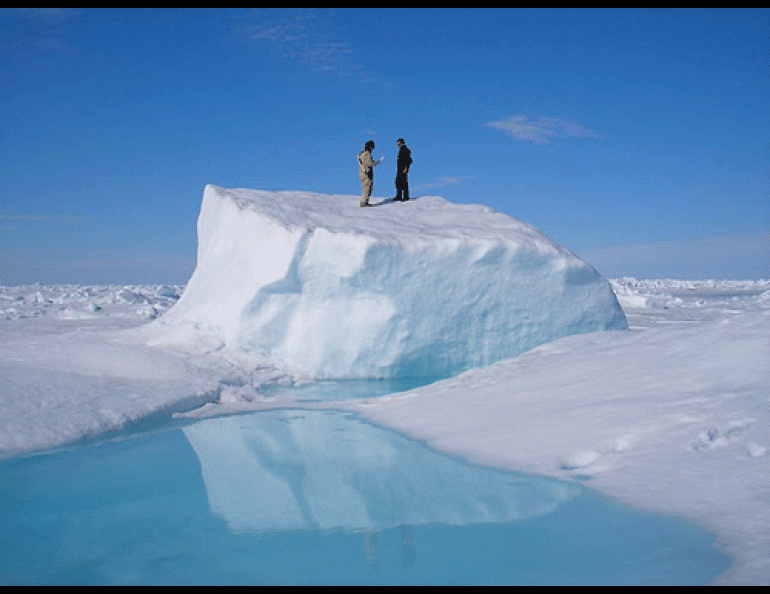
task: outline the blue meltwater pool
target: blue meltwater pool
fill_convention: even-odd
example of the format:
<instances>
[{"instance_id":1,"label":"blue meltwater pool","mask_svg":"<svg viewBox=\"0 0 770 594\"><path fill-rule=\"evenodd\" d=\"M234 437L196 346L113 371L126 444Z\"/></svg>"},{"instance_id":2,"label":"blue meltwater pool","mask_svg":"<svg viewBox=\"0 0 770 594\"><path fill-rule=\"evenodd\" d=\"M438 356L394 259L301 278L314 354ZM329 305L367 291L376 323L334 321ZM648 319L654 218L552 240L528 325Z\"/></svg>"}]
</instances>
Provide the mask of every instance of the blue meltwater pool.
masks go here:
<instances>
[{"instance_id":1,"label":"blue meltwater pool","mask_svg":"<svg viewBox=\"0 0 770 594\"><path fill-rule=\"evenodd\" d=\"M714 536L684 521L642 513L617 504L579 485L478 467L435 452L414 441L341 412L292 410L223 417L172 426L0 463L0 585L709 585L731 562L714 548Z\"/></svg>"}]
</instances>

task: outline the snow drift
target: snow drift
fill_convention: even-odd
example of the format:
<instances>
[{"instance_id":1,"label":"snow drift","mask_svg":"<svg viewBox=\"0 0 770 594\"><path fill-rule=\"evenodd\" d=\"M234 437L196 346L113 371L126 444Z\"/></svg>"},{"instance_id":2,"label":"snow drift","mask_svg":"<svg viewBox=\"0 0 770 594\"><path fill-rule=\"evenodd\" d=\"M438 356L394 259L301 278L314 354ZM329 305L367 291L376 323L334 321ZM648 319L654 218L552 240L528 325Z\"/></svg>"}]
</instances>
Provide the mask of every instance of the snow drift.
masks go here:
<instances>
[{"instance_id":1,"label":"snow drift","mask_svg":"<svg viewBox=\"0 0 770 594\"><path fill-rule=\"evenodd\" d=\"M182 297L166 315L152 324L153 342L187 346L204 342L229 351L258 356L293 375L316 379L423 377L444 377L514 356L539 345L567 335L626 327L626 319L608 282L572 253L550 241L534 228L482 205L456 205L438 197L423 197L407 203L380 202L369 209L360 209L357 197L295 192L232 190L207 185L198 222L197 266Z\"/></svg>"}]
</instances>

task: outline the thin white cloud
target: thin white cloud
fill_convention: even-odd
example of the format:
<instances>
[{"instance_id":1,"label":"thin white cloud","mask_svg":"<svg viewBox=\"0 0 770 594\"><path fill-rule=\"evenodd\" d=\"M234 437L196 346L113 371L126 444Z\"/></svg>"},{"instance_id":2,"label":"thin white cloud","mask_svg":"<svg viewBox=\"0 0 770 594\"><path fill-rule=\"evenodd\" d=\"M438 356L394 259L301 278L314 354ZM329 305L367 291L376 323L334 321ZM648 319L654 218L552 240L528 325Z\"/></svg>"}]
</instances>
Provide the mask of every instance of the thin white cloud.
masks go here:
<instances>
[{"instance_id":1,"label":"thin white cloud","mask_svg":"<svg viewBox=\"0 0 770 594\"><path fill-rule=\"evenodd\" d=\"M19 8L20 13L32 18L41 18L51 22L61 22L78 16L83 12L79 9L75 8Z\"/></svg>"},{"instance_id":2,"label":"thin white cloud","mask_svg":"<svg viewBox=\"0 0 770 594\"><path fill-rule=\"evenodd\" d=\"M316 72L343 76L360 72L361 66L355 59L355 50L345 41L338 38L332 33L329 23L330 12L307 9L274 10L268 9L258 9L253 12L253 24L246 28L246 34L253 41L267 43L274 52L282 58L307 67Z\"/></svg>"},{"instance_id":3,"label":"thin white cloud","mask_svg":"<svg viewBox=\"0 0 770 594\"><path fill-rule=\"evenodd\" d=\"M531 121L526 115L512 115L502 119L484 124L484 126L502 131L518 140L532 142L539 144L547 144L555 140L570 138L601 138L600 134L576 124L551 117L542 116Z\"/></svg>"},{"instance_id":4,"label":"thin white cloud","mask_svg":"<svg viewBox=\"0 0 770 594\"><path fill-rule=\"evenodd\" d=\"M450 186L455 186L460 184L471 177L449 176L444 176L432 182L425 183L418 186L414 189L421 191Z\"/></svg>"},{"instance_id":5,"label":"thin white cloud","mask_svg":"<svg viewBox=\"0 0 770 594\"><path fill-rule=\"evenodd\" d=\"M69 222L81 220L82 218L68 215L50 214L30 214L10 215L0 213L0 222L4 221L23 222Z\"/></svg>"},{"instance_id":6,"label":"thin white cloud","mask_svg":"<svg viewBox=\"0 0 770 594\"><path fill-rule=\"evenodd\" d=\"M69 44L62 33L77 20L82 13L82 9L66 8L16 8L6 10L14 12L7 13L9 20L14 19L14 25L3 31L4 35L0 35L0 52L30 48L38 52L51 53L63 52L69 50Z\"/></svg>"}]
</instances>

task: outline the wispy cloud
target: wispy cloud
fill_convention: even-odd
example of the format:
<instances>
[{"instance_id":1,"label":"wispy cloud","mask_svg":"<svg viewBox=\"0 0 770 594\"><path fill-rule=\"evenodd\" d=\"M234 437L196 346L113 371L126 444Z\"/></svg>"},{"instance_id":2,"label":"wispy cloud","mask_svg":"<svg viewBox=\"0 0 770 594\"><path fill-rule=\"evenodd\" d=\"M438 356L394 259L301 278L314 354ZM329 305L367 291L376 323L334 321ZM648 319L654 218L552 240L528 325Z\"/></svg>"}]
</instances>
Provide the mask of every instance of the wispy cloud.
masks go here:
<instances>
[{"instance_id":1,"label":"wispy cloud","mask_svg":"<svg viewBox=\"0 0 770 594\"><path fill-rule=\"evenodd\" d=\"M46 20L53 23L59 23L76 17L80 15L82 11L80 9L72 8L20 8L19 10L21 14L31 18L38 18Z\"/></svg>"},{"instance_id":2,"label":"wispy cloud","mask_svg":"<svg viewBox=\"0 0 770 594\"><path fill-rule=\"evenodd\" d=\"M600 134L576 124L551 117L541 116L536 119L530 120L526 115L512 115L502 119L484 124L484 126L500 130L519 140L533 142L537 144L547 144L555 140L571 138L601 138Z\"/></svg>"},{"instance_id":3,"label":"wispy cloud","mask_svg":"<svg viewBox=\"0 0 770 594\"><path fill-rule=\"evenodd\" d=\"M50 214L31 214L9 215L0 213L0 221L22 221L30 223L30 222L49 221L59 223L69 221L76 221L81 220L80 217L76 217L68 215Z\"/></svg>"},{"instance_id":4,"label":"wispy cloud","mask_svg":"<svg viewBox=\"0 0 770 594\"><path fill-rule=\"evenodd\" d=\"M0 51L17 50L28 48L45 53L56 53L66 51L70 48L64 33L79 17L82 13L81 9L69 8L15 8L5 9L2 35L0 33Z\"/></svg>"},{"instance_id":5,"label":"wispy cloud","mask_svg":"<svg viewBox=\"0 0 770 594\"><path fill-rule=\"evenodd\" d=\"M6 221L19 222L72 222L82 220L80 217L66 215L52 214L28 214L10 215L0 213L0 222Z\"/></svg>"},{"instance_id":6,"label":"wispy cloud","mask_svg":"<svg viewBox=\"0 0 770 594\"><path fill-rule=\"evenodd\" d=\"M362 72L361 65L356 61L354 48L343 39L338 38L332 30L330 19L332 12L310 9L258 9L253 12L253 23L245 29L247 36L253 41L265 43L280 57L307 67L316 72L344 76Z\"/></svg>"},{"instance_id":7,"label":"wispy cloud","mask_svg":"<svg viewBox=\"0 0 770 594\"><path fill-rule=\"evenodd\" d=\"M415 187L416 190L423 191L425 190L458 185L464 181L472 177L446 176L438 179L432 182L425 183Z\"/></svg>"}]
</instances>

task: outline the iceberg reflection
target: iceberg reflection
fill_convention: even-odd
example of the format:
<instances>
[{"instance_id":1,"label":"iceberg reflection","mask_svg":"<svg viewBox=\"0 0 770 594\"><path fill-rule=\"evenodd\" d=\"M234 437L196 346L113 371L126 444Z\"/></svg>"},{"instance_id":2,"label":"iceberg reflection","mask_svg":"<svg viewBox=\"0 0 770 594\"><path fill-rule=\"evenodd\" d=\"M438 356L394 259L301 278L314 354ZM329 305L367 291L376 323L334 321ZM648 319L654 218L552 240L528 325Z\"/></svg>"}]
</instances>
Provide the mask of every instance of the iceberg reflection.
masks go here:
<instances>
[{"instance_id":1,"label":"iceberg reflection","mask_svg":"<svg viewBox=\"0 0 770 594\"><path fill-rule=\"evenodd\" d=\"M583 492L578 486L544 478L525 476L474 466L433 451L423 445L391 431L379 428L342 412L293 410L209 419L184 428L184 433L198 457L211 512L223 519L231 530L262 532L301 529L379 531L395 527L431 524L465 525L507 522L549 514Z\"/></svg>"}]
</instances>

